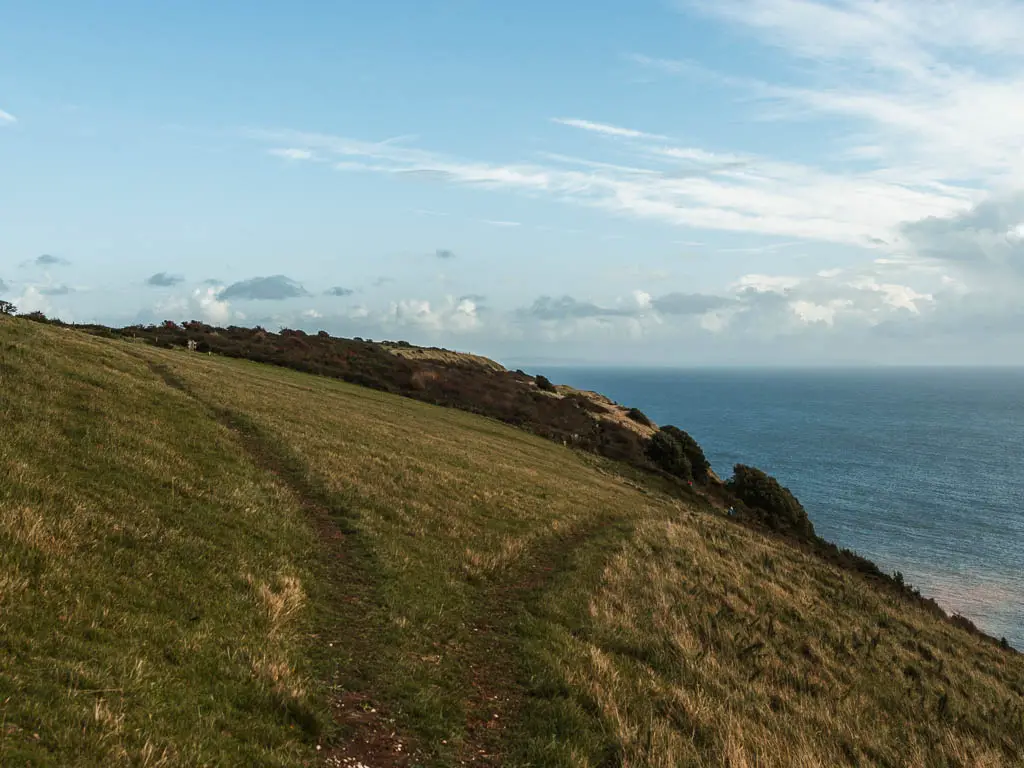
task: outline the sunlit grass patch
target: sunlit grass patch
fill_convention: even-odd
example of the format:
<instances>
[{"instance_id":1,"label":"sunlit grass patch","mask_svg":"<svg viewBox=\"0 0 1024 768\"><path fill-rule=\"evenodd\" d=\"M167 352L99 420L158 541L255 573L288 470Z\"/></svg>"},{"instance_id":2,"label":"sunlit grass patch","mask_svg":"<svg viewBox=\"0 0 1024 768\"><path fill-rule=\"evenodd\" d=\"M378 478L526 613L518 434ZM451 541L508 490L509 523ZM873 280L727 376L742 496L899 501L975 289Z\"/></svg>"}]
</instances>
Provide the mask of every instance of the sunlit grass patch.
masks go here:
<instances>
[{"instance_id":1,"label":"sunlit grass patch","mask_svg":"<svg viewBox=\"0 0 1024 768\"><path fill-rule=\"evenodd\" d=\"M185 396L170 389L140 361L113 345L78 334L9 321L0 325L3 344L0 461L0 687L0 764L96 764L178 765L215 762L289 764L316 750L308 738L296 738L291 719L251 664L247 649L268 649L268 626L274 627L274 659L290 668L303 663L302 605L292 597L293 589L277 587L283 562L290 573L310 575L316 568L316 543L298 505L272 477L254 467L230 433ZM268 610L237 575L244 569L271 586Z\"/></svg>"},{"instance_id":2,"label":"sunlit grass patch","mask_svg":"<svg viewBox=\"0 0 1024 768\"><path fill-rule=\"evenodd\" d=\"M825 569L807 555L732 527L728 522L709 516L678 519L647 519L589 583L568 582L561 597L549 596L551 611L571 616L586 601L584 628L564 638L561 654L545 657L545 673L560 678L569 694L562 706L577 705L595 713L614 739L623 765L704 765L767 766L864 764L873 765L1013 765L1021 753L1020 725L1024 724L1024 672L1019 657L968 636L919 609L869 589L852 574ZM600 753L594 752L584 765L597 764ZM949 762L969 753L967 762Z\"/></svg>"}]
</instances>

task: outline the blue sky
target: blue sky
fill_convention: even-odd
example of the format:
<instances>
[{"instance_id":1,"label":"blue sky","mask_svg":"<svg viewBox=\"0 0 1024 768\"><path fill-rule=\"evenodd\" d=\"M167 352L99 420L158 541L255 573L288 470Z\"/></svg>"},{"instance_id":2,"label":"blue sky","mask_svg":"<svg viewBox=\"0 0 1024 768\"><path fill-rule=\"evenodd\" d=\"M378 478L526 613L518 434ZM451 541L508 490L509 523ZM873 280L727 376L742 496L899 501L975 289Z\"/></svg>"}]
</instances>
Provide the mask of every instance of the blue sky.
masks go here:
<instances>
[{"instance_id":1,"label":"blue sky","mask_svg":"<svg viewBox=\"0 0 1024 768\"><path fill-rule=\"evenodd\" d=\"M124 324L169 319L294 327L468 349L511 361L556 360L627 364L1024 363L1024 200L1020 181L1024 167L1024 5L1000 0L653 0L498 4L477 0L249 3L243 11L201 2L0 2L0 298L70 320Z\"/></svg>"}]
</instances>

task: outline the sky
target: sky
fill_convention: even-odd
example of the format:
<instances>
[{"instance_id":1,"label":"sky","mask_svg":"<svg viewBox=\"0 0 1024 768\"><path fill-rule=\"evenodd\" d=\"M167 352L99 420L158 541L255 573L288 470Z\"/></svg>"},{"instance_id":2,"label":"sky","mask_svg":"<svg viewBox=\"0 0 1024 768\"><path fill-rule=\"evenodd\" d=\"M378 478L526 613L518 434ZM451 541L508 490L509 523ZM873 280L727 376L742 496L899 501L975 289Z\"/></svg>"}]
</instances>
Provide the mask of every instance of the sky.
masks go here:
<instances>
[{"instance_id":1,"label":"sky","mask_svg":"<svg viewBox=\"0 0 1024 768\"><path fill-rule=\"evenodd\" d=\"M261 325L442 346L489 355L508 363L632 365L1021 365L1024 354L1024 3L1004 0L574 0L410 0L211 3L194 0L0 0L0 299L70 321L123 325L195 318L216 325Z\"/></svg>"}]
</instances>

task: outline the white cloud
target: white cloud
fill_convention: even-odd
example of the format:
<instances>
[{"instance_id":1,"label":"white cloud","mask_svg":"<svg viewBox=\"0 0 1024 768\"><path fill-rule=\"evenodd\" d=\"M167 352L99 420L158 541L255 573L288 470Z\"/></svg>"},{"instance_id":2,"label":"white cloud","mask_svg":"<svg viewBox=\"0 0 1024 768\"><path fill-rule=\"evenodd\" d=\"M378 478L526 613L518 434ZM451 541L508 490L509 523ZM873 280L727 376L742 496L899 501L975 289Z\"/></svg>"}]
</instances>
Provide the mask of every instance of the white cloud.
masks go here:
<instances>
[{"instance_id":1,"label":"white cloud","mask_svg":"<svg viewBox=\"0 0 1024 768\"><path fill-rule=\"evenodd\" d=\"M275 156L292 160L308 160L314 157L313 153L306 149L294 148L276 148L269 150L269 153Z\"/></svg>"},{"instance_id":2,"label":"white cloud","mask_svg":"<svg viewBox=\"0 0 1024 768\"><path fill-rule=\"evenodd\" d=\"M843 60L851 57L865 59L880 67L913 71L934 63L926 50L969 50L983 54L1002 53L1020 57L1019 41L1024 34L1024 7L1002 0L950 0L927 2L920 0L829 0L694 0L677 3L683 7L695 7L763 32L771 43L812 60Z\"/></svg>"},{"instance_id":3,"label":"white cloud","mask_svg":"<svg viewBox=\"0 0 1024 768\"><path fill-rule=\"evenodd\" d=\"M765 43L804 63L805 84L781 86L727 77L730 86L748 89L768 107L773 117L839 116L859 122L848 131L847 157L886 163L888 177L937 182L968 180L991 183L1013 183L1024 169L1024 152L1019 138L1024 130L1024 57L1019 41L1024 38L1024 6L1002 0L946 0L940 3L917 0L834 0L695 0L678 4L684 8L694 8L748 31ZM666 62L636 56L637 62L667 70ZM692 76L694 67L682 64L677 73Z\"/></svg>"},{"instance_id":4,"label":"white cloud","mask_svg":"<svg viewBox=\"0 0 1024 768\"><path fill-rule=\"evenodd\" d=\"M224 290L223 286L210 286L196 288L186 296L174 296L163 300L154 305L154 314L162 319L184 320L189 319L198 319L213 325L225 326L235 319L244 319L244 315L232 310L230 303L219 298L220 293Z\"/></svg>"},{"instance_id":5,"label":"white cloud","mask_svg":"<svg viewBox=\"0 0 1024 768\"><path fill-rule=\"evenodd\" d=\"M740 277L732 287L737 290L751 290L757 292L783 292L799 285L803 282L803 278L792 276L775 275L749 274Z\"/></svg>"},{"instance_id":6,"label":"white cloud","mask_svg":"<svg viewBox=\"0 0 1024 768\"><path fill-rule=\"evenodd\" d=\"M387 325L402 327L411 327L426 331L459 333L477 330L480 326L477 303L468 297L458 300L453 297L447 297L444 301L436 305L427 300L414 299L400 300L391 303L387 312L378 320ZM368 318L373 319L372 312Z\"/></svg>"},{"instance_id":7,"label":"white cloud","mask_svg":"<svg viewBox=\"0 0 1024 768\"><path fill-rule=\"evenodd\" d=\"M655 169L635 167L589 159L559 153L545 152L538 152L537 156L556 163L593 169L610 171L633 175L640 175L655 176L662 175L660 171Z\"/></svg>"},{"instance_id":8,"label":"white cloud","mask_svg":"<svg viewBox=\"0 0 1024 768\"><path fill-rule=\"evenodd\" d=\"M937 295L895 280L901 276L927 278L943 291L957 290L943 275L908 269L902 261L891 264L870 263L859 267L840 270L824 270L816 275L807 277L751 274L743 276L731 286L737 298L736 303L716 312L715 330L741 330L745 327L756 327L761 334L790 333L804 326L820 323L830 326L873 327L889 321L919 317L937 309Z\"/></svg>"},{"instance_id":9,"label":"white cloud","mask_svg":"<svg viewBox=\"0 0 1024 768\"><path fill-rule=\"evenodd\" d=\"M726 154L721 154L693 147L656 146L649 149L651 153L669 159L688 162L697 165L712 166L719 166L725 168L745 165L750 159L738 155Z\"/></svg>"},{"instance_id":10,"label":"white cloud","mask_svg":"<svg viewBox=\"0 0 1024 768\"><path fill-rule=\"evenodd\" d=\"M700 328L710 333L722 333L728 326L729 312L713 311L700 316L699 321Z\"/></svg>"},{"instance_id":11,"label":"white cloud","mask_svg":"<svg viewBox=\"0 0 1024 768\"><path fill-rule=\"evenodd\" d=\"M52 312L52 307L46 296L41 292L37 286L29 285L24 288L22 294L12 302L17 306L20 313L29 313L38 311L48 315Z\"/></svg>"},{"instance_id":12,"label":"white cloud","mask_svg":"<svg viewBox=\"0 0 1024 768\"><path fill-rule=\"evenodd\" d=\"M552 118L552 122L594 133L615 137L625 138L648 139L667 140L666 136L641 131L608 124L573 118Z\"/></svg>"},{"instance_id":13,"label":"white cloud","mask_svg":"<svg viewBox=\"0 0 1024 768\"><path fill-rule=\"evenodd\" d=\"M0 125L7 124L11 124L17 122L15 116L1 109L0 110Z\"/></svg>"},{"instance_id":14,"label":"white cloud","mask_svg":"<svg viewBox=\"0 0 1024 768\"><path fill-rule=\"evenodd\" d=\"M478 310L477 303L471 299L465 298L456 302L456 306L450 317L449 324L456 330L472 330L478 327L479 323Z\"/></svg>"},{"instance_id":15,"label":"white cloud","mask_svg":"<svg viewBox=\"0 0 1024 768\"><path fill-rule=\"evenodd\" d=\"M191 299L191 305L195 307L200 317L210 323L216 325L226 325L232 317L230 303L219 298L220 289L215 287L207 287L194 289Z\"/></svg>"},{"instance_id":16,"label":"white cloud","mask_svg":"<svg viewBox=\"0 0 1024 768\"><path fill-rule=\"evenodd\" d=\"M930 218L906 224L900 231L899 241L911 258L934 272L947 273L954 270L963 279L980 289L1019 288L1024 280L1024 240L1020 221L1024 218L1024 191L1004 197L994 197L968 211L958 215Z\"/></svg>"},{"instance_id":17,"label":"white cloud","mask_svg":"<svg viewBox=\"0 0 1024 768\"><path fill-rule=\"evenodd\" d=\"M850 301L840 300L832 300L825 304L819 304L804 300L797 300L790 305L797 316L806 323L822 322L830 326L834 325L836 314L841 309L850 305Z\"/></svg>"},{"instance_id":18,"label":"white cloud","mask_svg":"<svg viewBox=\"0 0 1024 768\"><path fill-rule=\"evenodd\" d=\"M634 290L632 293L632 297L636 305L640 311L646 311L652 308L652 295L642 290Z\"/></svg>"},{"instance_id":19,"label":"white cloud","mask_svg":"<svg viewBox=\"0 0 1024 768\"><path fill-rule=\"evenodd\" d=\"M346 160L338 169L367 171L432 182L473 186L483 189L507 189L671 225L755 233L876 247L881 237L892 236L904 221L967 210L977 194L974 190L913 185L903 180L890 181L868 172L840 174L798 164L663 146L638 146L636 168L626 168L609 164L584 170L568 169L560 165L498 165L456 158L409 147L331 136L290 132L263 136L278 141L285 138L313 152L364 158L356 164ZM676 164L683 157L692 167L680 175Z\"/></svg>"},{"instance_id":20,"label":"white cloud","mask_svg":"<svg viewBox=\"0 0 1024 768\"><path fill-rule=\"evenodd\" d=\"M878 293L886 304L896 309L904 309L915 314L920 314L919 304L933 301L934 297L930 294L921 293L909 286L890 283L880 283L872 277L867 276L856 279L847 285L851 287L863 291Z\"/></svg>"},{"instance_id":21,"label":"white cloud","mask_svg":"<svg viewBox=\"0 0 1024 768\"><path fill-rule=\"evenodd\" d=\"M741 344L752 338L764 344L786 339L795 344L801 339L819 338L821 334L846 334L846 338L864 339L869 334L898 323L904 329L934 321L936 306L933 296L884 278L886 270L867 270L825 278L784 276L748 275L736 282L725 296L672 293L656 297L643 290L635 290L626 296L598 301L543 297L516 312L512 324L527 338L554 344L570 343L599 344L633 339L652 351L666 340L688 339L696 343L702 338L713 344ZM835 356L842 358L844 350L835 350Z\"/></svg>"}]
</instances>

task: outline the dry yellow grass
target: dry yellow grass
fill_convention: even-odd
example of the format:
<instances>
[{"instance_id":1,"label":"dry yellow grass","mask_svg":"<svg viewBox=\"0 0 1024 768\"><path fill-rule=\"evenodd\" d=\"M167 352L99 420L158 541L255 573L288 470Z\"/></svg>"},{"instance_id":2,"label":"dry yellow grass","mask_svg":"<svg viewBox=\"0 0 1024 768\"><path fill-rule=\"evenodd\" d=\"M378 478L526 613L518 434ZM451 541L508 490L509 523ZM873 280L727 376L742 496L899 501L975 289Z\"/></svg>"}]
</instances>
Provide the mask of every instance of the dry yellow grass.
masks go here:
<instances>
[{"instance_id":1,"label":"dry yellow grass","mask_svg":"<svg viewBox=\"0 0 1024 768\"><path fill-rule=\"evenodd\" d=\"M643 424L629 417L630 408L616 403L606 396L599 393L587 390L579 390L567 385L556 385L556 390L552 395L558 397L563 397L575 395L584 397L604 409L606 412L592 414L595 418L612 422L625 427L645 438L650 438L657 430L657 425L651 424Z\"/></svg>"},{"instance_id":2,"label":"dry yellow grass","mask_svg":"<svg viewBox=\"0 0 1024 768\"><path fill-rule=\"evenodd\" d=\"M551 603L569 614L587 600L587 630L561 638L565 649L552 669L582 701L591 702L604 712L620 746L622 765L790 766L875 765L1019 765L1023 717L1021 658L975 639L896 598L880 595L853 575L827 570L807 555L737 530L726 521L698 513L679 518L642 521L632 539L602 567L599 589L586 595L573 583Z\"/></svg>"},{"instance_id":3,"label":"dry yellow grass","mask_svg":"<svg viewBox=\"0 0 1024 768\"><path fill-rule=\"evenodd\" d=\"M412 360L428 360L450 365L471 365L493 371L503 371L507 370L501 364L484 356L442 349L410 346L402 346L384 345L385 349L392 354Z\"/></svg>"}]
</instances>

